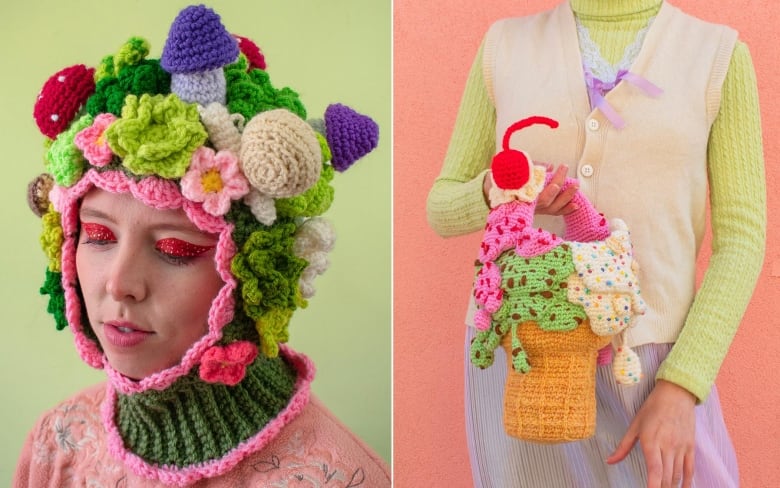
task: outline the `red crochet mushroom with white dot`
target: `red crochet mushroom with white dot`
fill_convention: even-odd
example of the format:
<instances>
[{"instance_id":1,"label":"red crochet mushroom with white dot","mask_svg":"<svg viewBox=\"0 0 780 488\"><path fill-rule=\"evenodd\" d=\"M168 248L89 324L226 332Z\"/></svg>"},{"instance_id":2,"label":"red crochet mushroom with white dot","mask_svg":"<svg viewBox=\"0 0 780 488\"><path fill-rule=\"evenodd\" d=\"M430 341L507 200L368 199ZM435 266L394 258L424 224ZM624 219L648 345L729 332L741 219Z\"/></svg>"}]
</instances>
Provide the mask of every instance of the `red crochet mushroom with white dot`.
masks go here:
<instances>
[{"instance_id":1,"label":"red crochet mushroom with white dot","mask_svg":"<svg viewBox=\"0 0 780 488\"><path fill-rule=\"evenodd\" d=\"M33 112L34 118L39 128L44 135L52 139L67 128L90 96L95 91L94 68L87 68L83 63L65 68L51 76L44 85L39 94Z\"/></svg>"},{"instance_id":2,"label":"red crochet mushroom with white dot","mask_svg":"<svg viewBox=\"0 0 780 488\"><path fill-rule=\"evenodd\" d=\"M249 69L256 69L266 70L266 64L265 59L260 49L251 39L234 34L233 35L234 39L236 39L240 51L246 56L249 63Z\"/></svg>"}]
</instances>

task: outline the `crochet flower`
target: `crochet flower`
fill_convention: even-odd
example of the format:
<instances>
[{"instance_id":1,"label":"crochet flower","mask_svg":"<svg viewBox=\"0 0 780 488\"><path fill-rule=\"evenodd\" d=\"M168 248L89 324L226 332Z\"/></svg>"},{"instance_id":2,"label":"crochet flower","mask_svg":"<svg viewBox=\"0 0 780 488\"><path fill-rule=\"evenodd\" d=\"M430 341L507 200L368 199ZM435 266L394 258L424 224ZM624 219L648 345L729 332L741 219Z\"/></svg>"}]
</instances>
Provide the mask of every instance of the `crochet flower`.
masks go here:
<instances>
[{"instance_id":1,"label":"crochet flower","mask_svg":"<svg viewBox=\"0 0 780 488\"><path fill-rule=\"evenodd\" d=\"M93 121L92 125L80 131L74 139L75 146L82 150L85 158L94 166L102 167L106 165L111 161L113 154L105 139L105 131L116 119L115 115L108 113L97 115Z\"/></svg>"},{"instance_id":2,"label":"crochet flower","mask_svg":"<svg viewBox=\"0 0 780 488\"><path fill-rule=\"evenodd\" d=\"M127 95L122 112L122 118L113 123L104 133L112 150L123 159L124 166L136 175L156 174L164 178L179 178L183 176L196 149L204 143L207 137L206 131L200 122L197 105L184 103L175 95L158 95L152 96L145 94L140 97L133 95Z\"/></svg>"},{"instance_id":3,"label":"crochet flower","mask_svg":"<svg viewBox=\"0 0 780 488\"><path fill-rule=\"evenodd\" d=\"M82 176L86 162L81 151L74 145L74 139L77 133L92 124L93 118L89 115L84 115L79 119L72 123L70 127L65 131L59 134L49 148L46 157L47 162L46 167L47 171L52 175L57 185L69 187L78 181Z\"/></svg>"},{"instance_id":4,"label":"crochet flower","mask_svg":"<svg viewBox=\"0 0 780 488\"><path fill-rule=\"evenodd\" d=\"M217 152L210 148L204 146L197 149L192 157L190 167L181 181L182 194L191 201L203 203L204 210L215 216L224 215L230 208L231 200L239 199L249 192L248 182L240 171L237 158L232 152L225 150Z\"/></svg>"},{"instance_id":5,"label":"crochet flower","mask_svg":"<svg viewBox=\"0 0 780 488\"><path fill-rule=\"evenodd\" d=\"M225 346L214 346L206 350L202 357L199 373L202 380L211 383L222 383L231 386L238 384L245 376L247 366L252 363L258 354L257 347L252 343L245 341L238 341Z\"/></svg>"}]
</instances>

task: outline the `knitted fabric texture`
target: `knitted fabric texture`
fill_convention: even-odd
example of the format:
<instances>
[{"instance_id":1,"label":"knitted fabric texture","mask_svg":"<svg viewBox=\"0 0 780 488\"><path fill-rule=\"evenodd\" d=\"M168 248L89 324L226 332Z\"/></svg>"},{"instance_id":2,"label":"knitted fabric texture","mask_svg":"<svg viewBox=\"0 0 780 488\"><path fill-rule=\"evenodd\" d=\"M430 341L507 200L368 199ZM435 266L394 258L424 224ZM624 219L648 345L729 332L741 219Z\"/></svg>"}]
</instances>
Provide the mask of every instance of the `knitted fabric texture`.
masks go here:
<instances>
[{"instance_id":1,"label":"knitted fabric texture","mask_svg":"<svg viewBox=\"0 0 780 488\"><path fill-rule=\"evenodd\" d=\"M244 380L235 387L219 384L204 383L194 374L183 377L164 391L152 390L134 395L118 395L116 424L126 447L150 463L179 467L195 464L220 457L259 431L285 407L292 395L296 377L295 371L280 358L264 358L250 365Z\"/></svg>"},{"instance_id":2,"label":"knitted fabric texture","mask_svg":"<svg viewBox=\"0 0 780 488\"><path fill-rule=\"evenodd\" d=\"M132 36L115 54L103 57L96 70L81 65L60 71L47 81L34 109L42 133L47 137L46 172L27 187L30 207L43 221L41 244L49 260L41 293L49 296L48 307L59 330L67 326L73 332L78 353L87 364L107 371L113 402L103 422L115 438L113 452L141 476L181 485L226 471L247 454L265 444L306 402L313 370L307 359L286 349L289 320L314 292L313 279L327 268L327 253L333 246L333 231L320 217L332 205L334 170L331 145L354 145L354 131L337 131L328 138L322 124L308 125L305 108L294 90L274 87L267 72L258 67L262 56L252 41L241 41L253 60L251 65L213 11L201 5L185 8L173 23L161 60L149 59L150 43ZM198 230L217 236L213 265L223 284L213 300L207 318L207 332L190 346L177 364L135 381L125 377L109 363L89 322L78 279L75 256L81 230L79 208L82 197L95 188L111 193L126 193L151 208L181 210ZM375 125L370 119L344 107L362 126ZM209 427L229 425L222 437ZM351 152L353 159L365 155L369 150ZM239 409L252 418L236 419Z\"/></svg>"},{"instance_id":3,"label":"knitted fabric texture","mask_svg":"<svg viewBox=\"0 0 780 488\"><path fill-rule=\"evenodd\" d=\"M243 171L252 186L262 193L275 197L289 197L300 194L312 187L319 178L321 169L321 156L320 147L314 131L307 123L288 111L279 109L261 113L248 122L244 129L240 156Z\"/></svg>"},{"instance_id":4,"label":"knitted fabric texture","mask_svg":"<svg viewBox=\"0 0 780 488\"><path fill-rule=\"evenodd\" d=\"M44 135L52 139L69 126L89 96L94 90L95 84L93 78L94 69L81 65L74 65L58 72L51 76L41 89L34 107L34 118L39 128Z\"/></svg>"},{"instance_id":5,"label":"knitted fabric texture","mask_svg":"<svg viewBox=\"0 0 780 488\"><path fill-rule=\"evenodd\" d=\"M162 53L161 62L162 67L170 73L197 73L222 67L236 60L239 52L237 43L222 24L219 16L213 10L199 6L191 6L182 10L178 15L172 25Z\"/></svg>"},{"instance_id":6,"label":"knitted fabric texture","mask_svg":"<svg viewBox=\"0 0 780 488\"><path fill-rule=\"evenodd\" d=\"M224 72L222 68L218 68L200 73L186 74L179 74L173 73L171 81L171 91L179 96L182 101L204 105L214 102L225 104L225 99L226 81L224 76Z\"/></svg>"},{"instance_id":7,"label":"knitted fabric texture","mask_svg":"<svg viewBox=\"0 0 780 488\"><path fill-rule=\"evenodd\" d=\"M289 339L288 324L294 311L313 295L312 279L327 267L326 251L332 248L332 233L323 232L320 221L307 224L308 220L325 212L333 201L331 144L352 144L335 135L329 140L305 122L306 111L295 90L272 86L269 74L258 67L263 55L248 38L242 41L253 62L240 53L236 39L223 27L217 14L202 5L185 8L172 25L161 60L149 59L149 42L133 36L114 54L103 57L96 69L80 65L60 70L46 82L34 110L42 134L55 140L48 144L45 174L28 187L30 206L45 224L41 242L49 261L41 293L49 295L49 308L59 329L69 324L82 360L97 368L104 368L117 392L127 396L170 388L179 378L190 377L204 365L230 364L226 373L204 367L199 382L240 385L254 362L279 355L280 343ZM208 332L188 349L178 364L133 382L110 366L88 322L76 275L75 254L80 230L79 207L81 198L94 187L113 193L129 193L150 208L181 209L199 230L219 235L214 266L224 283L208 313ZM362 116L354 111L352 117L370 125ZM299 234L305 243L295 247Z\"/></svg>"},{"instance_id":8,"label":"knitted fabric texture","mask_svg":"<svg viewBox=\"0 0 780 488\"><path fill-rule=\"evenodd\" d=\"M238 44L239 49L246 57L249 63L251 69L258 68L256 69L266 70L266 65L265 58L260 49L252 40L242 36L234 35L234 37Z\"/></svg>"},{"instance_id":9,"label":"knitted fabric texture","mask_svg":"<svg viewBox=\"0 0 780 488\"><path fill-rule=\"evenodd\" d=\"M470 362L483 369L494 362L494 350L501 344L506 349L509 372L504 397L504 423L507 433L523 439L540 442L562 442L590 437L595 430L595 369L600 350L611 342L611 338L634 324L633 317L644 312L644 304L641 300L628 230L623 222L615 219L611 234L604 218L578 190L572 198L578 209L566 216L567 235L584 239L589 242L567 241L543 229L531 227L537 196L551 175L544 178L543 168L533 167L527 154L509 148L509 135L514 131L528 126L543 118L534 117L512 124L505 134L503 150L492 161L499 173L494 181L496 190L491 190L491 209L480 249L473 294L477 305L473 323L479 330L470 347ZM638 376L637 370L625 367L631 355L621 348L620 381ZM563 190L576 182L567 178ZM549 120L550 127L557 128L557 122Z\"/></svg>"},{"instance_id":10,"label":"knitted fabric texture","mask_svg":"<svg viewBox=\"0 0 780 488\"><path fill-rule=\"evenodd\" d=\"M610 343L610 337L594 335L586 319L572 331L558 333L543 332L534 322L522 322L517 329L517 341L525 345L523 352L533 359L534 366L529 373L519 373L510 365L517 352L514 336L503 336L502 345L506 351L508 372L504 395L504 426L508 435L530 441L544 443L568 442L588 438L594 434L596 423L595 375L597 351Z\"/></svg>"},{"instance_id":11,"label":"knitted fabric texture","mask_svg":"<svg viewBox=\"0 0 780 488\"><path fill-rule=\"evenodd\" d=\"M377 147L379 132L377 124L367 116L360 114L348 107L340 104L333 104L326 109L325 116L326 136L333 154L333 167L339 171L343 171L350 167L353 163Z\"/></svg>"},{"instance_id":12,"label":"knitted fabric texture","mask_svg":"<svg viewBox=\"0 0 780 488\"><path fill-rule=\"evenodd\" d=\"M48 196L54 184L53 178L47 173L43 173L31 181L28 186L28 191L27 195L28 205L36 216L41 217L49 211L49 201Z\"/></svg>"}]
</instances>

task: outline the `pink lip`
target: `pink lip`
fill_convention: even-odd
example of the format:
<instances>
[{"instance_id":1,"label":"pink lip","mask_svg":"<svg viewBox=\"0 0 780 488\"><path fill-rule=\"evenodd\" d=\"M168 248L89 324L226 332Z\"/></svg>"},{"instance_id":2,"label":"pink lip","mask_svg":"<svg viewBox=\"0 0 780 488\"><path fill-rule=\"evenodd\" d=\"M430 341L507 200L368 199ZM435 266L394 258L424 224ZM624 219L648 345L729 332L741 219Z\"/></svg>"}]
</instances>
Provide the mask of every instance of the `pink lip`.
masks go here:
<instances>
[{"instance_id":1,"label":"pink lip","mask_svg":"<svg viewBox=\"0 0 780 488\"><path fill-rule=\"evenodd\" d=\"M117 347L123 348L127 348L135 346L147 339L154 332L144 331L134 324L127 322L115 322L105 322L103 327L105 336L108 342Z\"/></svg>"}]
</instances>

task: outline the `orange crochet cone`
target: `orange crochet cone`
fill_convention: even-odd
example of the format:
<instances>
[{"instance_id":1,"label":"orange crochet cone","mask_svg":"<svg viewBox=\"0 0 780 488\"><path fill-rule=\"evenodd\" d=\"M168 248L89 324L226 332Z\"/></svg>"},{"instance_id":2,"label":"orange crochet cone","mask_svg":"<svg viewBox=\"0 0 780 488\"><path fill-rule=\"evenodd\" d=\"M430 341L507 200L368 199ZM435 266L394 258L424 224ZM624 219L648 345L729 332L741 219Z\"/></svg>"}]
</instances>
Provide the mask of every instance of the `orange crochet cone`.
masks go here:
<instances>
[{"instance_id":1,"label":"orange crochet cone","mask_svg":"<svg viewBox=\"0 0 780 488\"><path fill-rule=\"evenodd\" d=\"M536 322L528 321L517 326L517 333L532 369L527 373L519 373L512 368L511 332L502 337L501 343L506 352L508 372L504 395L504 427L509 435L525 440L543 443L567 442L584 439L594 435L596 420L595 378L598 350L610 343L610 337L598 336L592 332L589 321L585 320L576 328L567 332L545 331L539 328Z\"/></svg>"}]
</instances>

